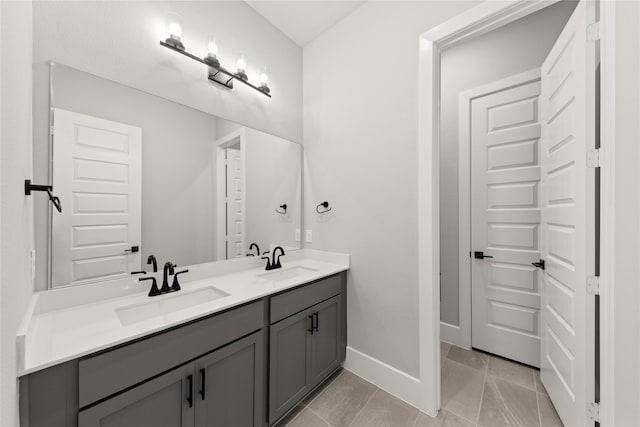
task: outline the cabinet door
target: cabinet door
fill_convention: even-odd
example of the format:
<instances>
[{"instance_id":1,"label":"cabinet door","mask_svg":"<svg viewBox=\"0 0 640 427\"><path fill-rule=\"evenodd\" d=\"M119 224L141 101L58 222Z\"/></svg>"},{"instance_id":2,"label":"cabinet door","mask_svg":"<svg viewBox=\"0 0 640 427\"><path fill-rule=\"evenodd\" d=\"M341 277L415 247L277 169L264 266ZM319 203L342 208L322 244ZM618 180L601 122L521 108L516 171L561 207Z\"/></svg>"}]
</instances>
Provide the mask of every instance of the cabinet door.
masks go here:
<instances>
[{"instance_id":1,"label":"cabinet door","mask_svg":"<svg viewBox=\"0 0 640 427\"><path fill-rule=\"evenodd\" d=\"M298 402L311 388L310 354L311 350L311 313L308 309L276 323L270 327L269 398L269 424L273 423Z\"/></svg>"},{"instance_id":2,"label":"cabinet door","mask_svg":"<svg viewBox=\"0 0 640 427\"><path fill-rule=\"evenodd\" d=\"M208 355L196 360L196 383L195 387L196 403L196 427L257 427L262 425L263 409L263 332L259 331L232 344L226 346Z\"/></svg>"},{"instance_id":3,"label":"cabinet door","mask_svg":"<svg viewBox=\"0 0 640 427\"><path fill-rule=\"evenodd\" d=\"M192 427L194 419L194 365L191 363L175 369L82 411L78 415L78 427Z\"/></svg>"},{"instance_id":4,"label":"cabinet door","mask_svg":"<svg viewBox=\"0 0 640 427\"><path fill-rule=\"evenodd\" d=\"M311 308L314 318L314 332L312 336L311 366L312 372L312 387L324 380L329 374L339 366L340 362L341 304L340 296L336 296L328 300L316 305Z\"/></svg>"}]
</instances>

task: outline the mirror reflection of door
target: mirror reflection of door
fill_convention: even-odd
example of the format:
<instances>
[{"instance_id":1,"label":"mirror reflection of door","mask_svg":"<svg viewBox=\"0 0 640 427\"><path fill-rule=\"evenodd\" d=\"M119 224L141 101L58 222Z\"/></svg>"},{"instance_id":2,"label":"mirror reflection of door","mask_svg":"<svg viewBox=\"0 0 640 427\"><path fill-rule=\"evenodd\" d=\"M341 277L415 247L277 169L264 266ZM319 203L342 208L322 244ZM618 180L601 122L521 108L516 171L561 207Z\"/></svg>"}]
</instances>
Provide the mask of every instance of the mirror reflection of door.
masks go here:
<instances>
[{"instance_id":1,"label":"mirror reflection of door","mask_svg":"<svg viewBox=\"0 0 640 427\"><path fill-rule=\"evenodd\" d=\"M244 256L245 245L244 240L245 235L244 230L245 210L244 195L244 171L239 144L237 144L232 147L225 149L226 165L226 223L227 259L235 258Z\"/></svg>"},{"instance_id":2,"label":"mirror reflection of door","mask_svg":"<svg viewBox=\"0 0 640 427\"><path fill-rule=\"evenodd\" d=\"M217 220L216 235L216 260L232 259L245 256L248 246L246 238L246 130L241 127L215 141L214 146L216 161L216 204Z\"/></svg>"},{"instance_id":3,"label":"mirror reflection of door","mask_svg":"<svg viewBox=\"0 0 640 427\"><path fill-rule=\"evenodd\" d=\"M54 109L54 166L53 182L56 193L63 203L62 213L54 212L53 218L52 259L52 286L58 286L78 284L126 276L141 267L140 251L132 248L141 246L141 129L136 127L60 109Z\"/></svg>"}]
</instances>

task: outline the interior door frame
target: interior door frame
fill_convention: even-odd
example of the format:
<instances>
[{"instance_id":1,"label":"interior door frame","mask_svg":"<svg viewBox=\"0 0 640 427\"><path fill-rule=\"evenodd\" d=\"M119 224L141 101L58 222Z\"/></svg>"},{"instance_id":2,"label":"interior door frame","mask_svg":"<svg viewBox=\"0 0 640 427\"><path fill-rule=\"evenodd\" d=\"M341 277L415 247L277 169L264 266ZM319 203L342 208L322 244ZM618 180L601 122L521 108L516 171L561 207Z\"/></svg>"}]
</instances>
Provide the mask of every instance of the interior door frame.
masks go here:
<instances>
[{"instance_id":1,"label":"interior door frame","mask_svg":"<svg viewBox=\"0 0 640 427\"><path fill-rule=\"evenodd\" d=\"M472 260L469 255L471 250L471 190L470 186L471 156L470 152L471 136L471 102L475 99L499 91L541 80L541 68L536 68L531 70L516 74L463 92L459 95L458 124L459 128L458 145L458 178L459 214L458 218L459 248L458 256L459 266L459 325L457 326L441 322L440 329L441 338L446 341L468 349L472 347L472 287L471 264Z\"/></svg>"},{"instance_id":2,"label":"interior door frame","mask_svg":"<svg viewBox=\"0 0 640 427\"><path fill-rule=\"evenodd\" d=\"M216 261L228 259L226 258L220 258L221 254L226 254L227 239L221 239L220 236L226 236L227 229L226 216L226 204L218 203L218 196L226 193L225 149L239 143L240 147L241 165L243 177L242 183L243 209L242 234L244 240L246 237L246 172L245 168L246 162L246 131L243 126L240 129L233 131L214 142L213 160L216 165L215 184L215 192L212 196L216 206L216 231L213 244L216 249L215 256Z\"/></svg>"},{"instance_id":3,"label":"interior door frame","mask_svg":"<svg viewBox=\"0 0 640 427\"><path fill-rule=\"evenodd\" d=\"M498 2L486 1L477 6L422 34L419 38L418 101L418 256L419 315L420 367L420 409L432 416L436 416L441 404L440 351L440 260L439 175L441 80L440 75L440 58L442 50L459 44L517 20L553 4L560 0L513 0L508 2ZM612 49L601 49L600 57L602 93L600 103L610 109L612 93L605 90L614 84L612 69L615 57ZM607 45L615 33L615 9L602 0L599 4L600 18L599 36L604 42L600 46ZM600 320L603 331L610 324L609 294L612 283L605 287L601 287L600 296L601 305ZM612 197L612 185L605 170L601 184L602 201ZM612 257L601 257L601 281L609 282L608 278L603 276L612 271ZM601 217L604 222L613 215L613 203L601 203ZM601 341L601 372L608 372L608 352ZM601 124L601 135L613 134L610 121L604 120ZM611 393L610 388L606 386L601 390L600 399L605 404ZM603 251L613 243L613 236L609 235L600 245ZM601 150L606 168L606 148L603 143ZM607 115L611 117L615 112L608 110ZM607 341L608 345L612 348L612 341Z\"/></svg>"}]
</instances>

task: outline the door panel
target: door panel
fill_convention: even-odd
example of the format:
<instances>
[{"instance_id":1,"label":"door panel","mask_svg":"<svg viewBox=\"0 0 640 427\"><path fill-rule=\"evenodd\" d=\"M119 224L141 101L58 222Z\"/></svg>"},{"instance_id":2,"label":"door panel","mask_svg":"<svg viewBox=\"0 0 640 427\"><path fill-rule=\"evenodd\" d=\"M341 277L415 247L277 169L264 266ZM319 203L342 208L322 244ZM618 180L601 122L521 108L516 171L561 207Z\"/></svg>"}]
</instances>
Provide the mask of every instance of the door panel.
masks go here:
<instances>
[{"instance_id":1,"label":"door panel","mask_svg":"<svg viewBox=\"0 0 640 427\"><path fill-rule=\"evenodd\" d=\"M539 328L540 290L538 284L538 273L531 263L539 260L540 255L538 243L540 230L539 185L541 175L539 163L539 141L541 129L538 110L540 82L527 76L525 80L517 84L510 83L507 87L497 87L487 95L473 99L471 103L471 246L473 251L481 251L493 258L472 259L472 346L493 353L535 366L539 366L540 349Z\"/></svg>"},{"instance_id":2,"label":"door panel","mask_svg":"<svg viewBox=\"0 0 640 427\"><path fill-rule=\"evenodd\" d=\"M62 200L63 213L53 212L52 286L63 286L119 277L141 268L141 252L124 252L132 246L141 246L141 129L127 125L54 108L53 179L54 191Z\"/></svg>"},{"instance_id":3,"label":"door panel","mask_svg":"<svg viewBox=\"0 0 640 427\"><path fill-rule=\"evenodd\" d=\"M541 379L563 423L569 426L587 424L586 403L594 399L594 299L586 294L587 276L595 275L595 169L586 167L587 150L595 147L595 45L586 41L586 23L596 20L592 2L581 1L543 64L541 106L543 120L543 141L541 161L543 168L541 245L546 267L541 281L543 285L541 367Z\"/></svg>"},{"instance_id":4,"label":"door panel","mask_svg":"<svg viewBox=\"0 0 640 427\"><path fill-rule=\"evenodd\" d=\"M312 388L311 369L311 338L310 331L312 324L311 310L305 310L274 324L270 328L269 420L269 424L273 423L291 408Z\"/></svg>"},{"instance_id":5,"label":"door panel","mask_svg":"<svg viewBox=\"0 0 640 427\"><path fill-rule=\"evenodd\" d=\"M263 412L263 333L260 331L201 358L196 361L196 371L197 379L195 389L196 401L196 425L200 427L225 427L229 426L240 427L261 427Z\"/></svg>"},{"instance_id":6,"label":"door panel","mask_svg":"<svg viewBox=\"0 0 640 427\"><path fill-rule=\"evenodd\" d=\"M78 427L193 427L194 415L193 403L190 408L187 398L194 390L190 390L188 376L193 374L193 363L178 368L91 407L80 411L78 415Z\"/></svg>"},{"instance_id":7,"label":"door panel","mask_svg":"<svg viewBox=\"0 0 640 427\"><path fill-rule=\"evenodd\" d=\"M314 332L312 338L313 344L312 353L312 387L324 380L328 374L339 366L340 362L339 336L341 329L340 321L341 305L340 296L336 296L311 308L315 318Z\"/></svg>"},{"instance_id":8,"label":"door panel","mask_svg":"<svg viewBox=\"0 0 640 427\"><path fill-rule=\"evenodd\" d=\"M226 191L227 197L227 228L228 250L228 259L245 256L246 248L244 243L245 217L245 204L243 191L244 187L243 179L244 179L243 163L240 149L230 148L226 148L227 170L227 187Z\"/></svg>"}]
</instances>

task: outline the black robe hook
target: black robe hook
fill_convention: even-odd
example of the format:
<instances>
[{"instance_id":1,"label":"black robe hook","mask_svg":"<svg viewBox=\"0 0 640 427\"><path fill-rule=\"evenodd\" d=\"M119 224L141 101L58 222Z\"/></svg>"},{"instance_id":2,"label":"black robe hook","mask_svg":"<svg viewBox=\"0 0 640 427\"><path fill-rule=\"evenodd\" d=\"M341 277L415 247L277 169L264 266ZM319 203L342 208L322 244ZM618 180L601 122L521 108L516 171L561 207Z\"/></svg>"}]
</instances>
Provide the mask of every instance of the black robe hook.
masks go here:
<instances>
[{"instance_id":1,"label":"black robe hook","mask_svg":"<svg viewBox=\"0 0 640 427\"><path fill-rule=\"evenodd\" d=\"M49 185L40 185L32 184L30 180L25 180L25 184L24 187L25 191L25 195L31 195L31 191L39 191L46 192L50 201L51 201L54 206L59 213L62 213L62 208L61 203L59 197L53 195L51 192L53 189L53 187Z\"/></svg>"}]
</instances>

